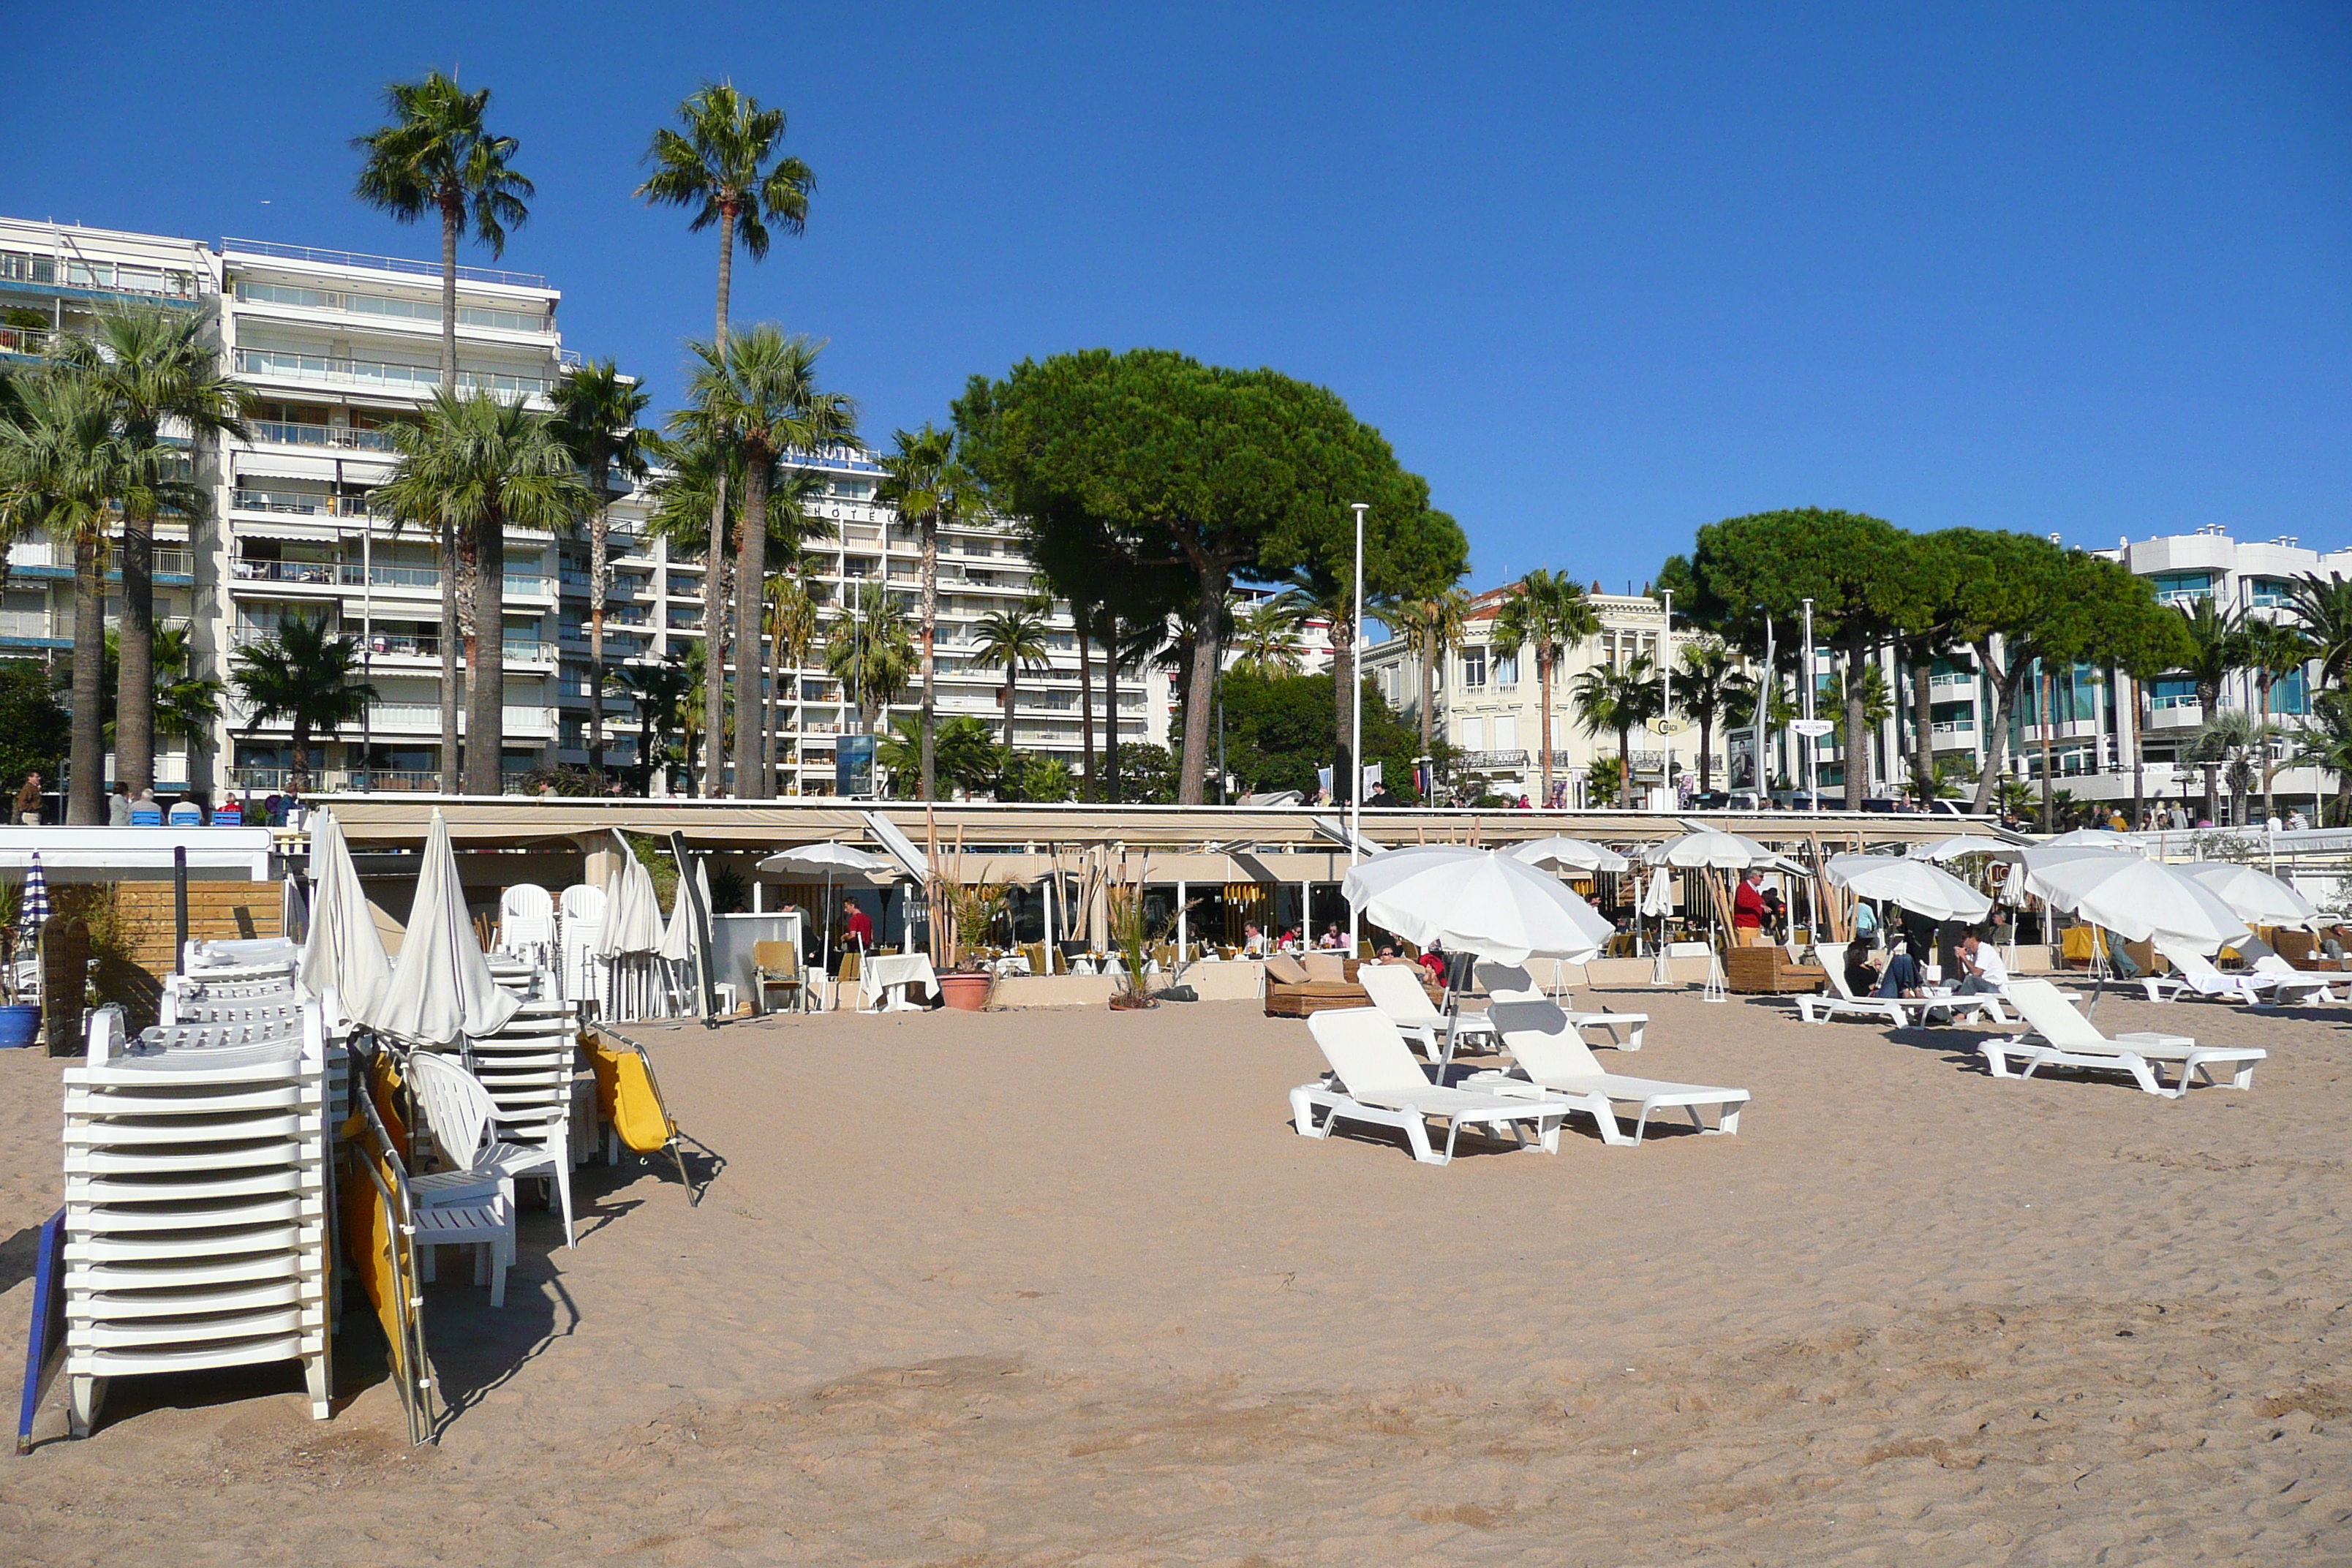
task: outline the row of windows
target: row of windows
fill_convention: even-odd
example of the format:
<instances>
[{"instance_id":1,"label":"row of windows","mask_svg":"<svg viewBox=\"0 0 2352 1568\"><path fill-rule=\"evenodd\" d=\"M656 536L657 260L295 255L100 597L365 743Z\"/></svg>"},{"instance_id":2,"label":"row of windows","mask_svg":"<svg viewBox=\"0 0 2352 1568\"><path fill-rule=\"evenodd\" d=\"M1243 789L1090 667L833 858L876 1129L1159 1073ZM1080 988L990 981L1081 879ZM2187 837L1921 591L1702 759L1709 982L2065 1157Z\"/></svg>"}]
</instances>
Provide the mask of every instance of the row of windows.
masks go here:
<instances>
[{"instance_id":1,"label":"row of windows","mask_svg":"<svg viewBox=\"0 0 2352 1568\"><path fill-rule=\"evenodd\" d=\"M241 302L274 303L299 308L392 318L437 324L441 318L437 302L270 283L239 282L235 292ZM552 319L543 313L518 311L462 303L457 308L459 324L524 332L544 332L553 331Z\"/></svg>"}]
</instances>

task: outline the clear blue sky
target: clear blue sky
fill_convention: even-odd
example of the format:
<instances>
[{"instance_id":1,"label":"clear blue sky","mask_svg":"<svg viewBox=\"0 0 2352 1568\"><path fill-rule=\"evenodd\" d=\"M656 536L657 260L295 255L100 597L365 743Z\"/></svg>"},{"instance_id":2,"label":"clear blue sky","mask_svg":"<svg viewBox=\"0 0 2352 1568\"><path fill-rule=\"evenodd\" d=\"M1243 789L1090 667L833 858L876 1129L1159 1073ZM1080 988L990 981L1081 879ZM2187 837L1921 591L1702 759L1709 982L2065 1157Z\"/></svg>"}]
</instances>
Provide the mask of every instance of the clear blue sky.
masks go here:
<instances>
[{"instance_id":1,"label":"clear blue sky","mask_svg":"<svg viewBox=\"0 0 2352 1568\"><path fill-rule=\"evenodd\" d=\"M1482 587L1545 563L1622 587L1722 516L1808 503L1866 510L1916 529L1963 523L2055 531L2089 545L2214 523L2332 548L2352 542L2352 8L2337 5L1525 7L512 5L37 5L13 17L0 212L216 238L225 234L430 257L437 243L353 203L349 137L375 123L381 84L438 65L484 86L540 196L507 261L562 288L566 342L677 391L681 335L709 331L715 243L629 197L648 133L702 78L722 74L790 112L789 143L820 176L807 236L737 271L736 313L825 337L831 382L862 400L870 440L943 412L968 375L1079 345L1159 345L1328 383L1384 432L1468 530Z\"/></svg>"}]
</instances>

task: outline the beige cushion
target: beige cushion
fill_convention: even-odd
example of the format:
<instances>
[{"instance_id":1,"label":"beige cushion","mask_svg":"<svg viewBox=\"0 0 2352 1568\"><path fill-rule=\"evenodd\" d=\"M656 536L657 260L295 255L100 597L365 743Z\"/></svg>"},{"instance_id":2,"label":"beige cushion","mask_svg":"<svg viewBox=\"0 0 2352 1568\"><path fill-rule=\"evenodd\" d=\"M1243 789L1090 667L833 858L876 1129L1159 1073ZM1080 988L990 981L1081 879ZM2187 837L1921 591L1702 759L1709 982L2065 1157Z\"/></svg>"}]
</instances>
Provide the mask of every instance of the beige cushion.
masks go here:
<instances>
[{"instance_id":1,"label":"beige cushion","mask_svg":"<svg viewBox=\"0 0 2352 1568\"><path fill-rule=\"evenodd\" d=\"M1270 981L1286 984L1305 984L1308 978L1307 971L1293 957L1284 954L1275 954L1265 961L1265 972Z\"/></svg>"},{"instance_id":2,"label":"beige cushion","mask_svg":"<svg viewBox=\"0 0 2352 1568\"><path fill-rule=\"evenodd\" d=\"M1335 952L1309 952L1302 960L1306 978L1311 982L1344 984L1347 978L1345 955Z\"/></svg>"}]
</instances>

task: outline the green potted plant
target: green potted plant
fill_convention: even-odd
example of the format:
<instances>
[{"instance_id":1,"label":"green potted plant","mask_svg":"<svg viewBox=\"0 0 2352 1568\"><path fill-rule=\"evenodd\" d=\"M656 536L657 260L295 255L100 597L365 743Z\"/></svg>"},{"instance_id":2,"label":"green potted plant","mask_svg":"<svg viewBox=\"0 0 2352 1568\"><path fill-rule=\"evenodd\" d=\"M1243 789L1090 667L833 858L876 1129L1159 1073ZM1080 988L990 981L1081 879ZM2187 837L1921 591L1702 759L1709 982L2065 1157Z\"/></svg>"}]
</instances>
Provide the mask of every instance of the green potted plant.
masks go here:
<instances>
[{"instance_id":1,"label":"green potted plant","mask_svg":"<svg viewBox=\"0 0 2352 1568\"><path fill-rule=\"evenodd\" d=\"M1137 1010L1158 1005L1150 995L1145 972L1151 932L1141 885L1112 887L1108 889L1108 927L1110 939L1123 961L1124 972L1108 1003L1113 1010Z\"/></svg>"},{"instance_id":2,"label":"green potted plant","mask_svg":"<svg viewBox=\"0 0 2352 1568\"><path fill-rule=\"evenodd\" d=\"M940 885L953 945L950 972L938 978L944 1005L961 1010L983 1011L993 986L995 974L976 953L988 942L1011 890L1006 883L984 881L968 887L943 880Z\"/></svg>"}]
</instances>

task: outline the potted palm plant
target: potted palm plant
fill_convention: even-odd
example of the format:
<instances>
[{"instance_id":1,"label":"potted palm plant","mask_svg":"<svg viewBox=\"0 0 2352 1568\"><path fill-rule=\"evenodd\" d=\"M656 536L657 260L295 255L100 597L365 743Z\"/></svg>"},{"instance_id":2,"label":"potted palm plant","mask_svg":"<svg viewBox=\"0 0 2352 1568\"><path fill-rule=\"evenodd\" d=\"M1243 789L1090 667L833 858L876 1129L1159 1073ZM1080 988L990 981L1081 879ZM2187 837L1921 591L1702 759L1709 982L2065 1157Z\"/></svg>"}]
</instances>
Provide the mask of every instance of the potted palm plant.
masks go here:
<instances>
[{"instance_id":1,"label":"potted palm plant","mask_svg":"<svg viewBox=\"0 0 2352 1568\"><path fill-rule=\"evenodd\" d=\"M993 986L994 973L977 953L986 944L1003 909L1010 890L1007 883L984 881L970 886L944 880L940 884L941 900L950 921L953 946L951 972L938 977L942 998L948 1007L975 1011L983 1010Z\"/></svg>"},{"instance_id":2,"label":"potted palm plant","mask_svg":"<svg viewBox=\"0 0 2352 1568\"><path fill-rule=\"evenodd\" d=\"M1145 969L1149 961L1150 922L1140 883L1134 886L1114 886L1108 889L1108 931L1123 962L1123 973L1109 1002L1112 1010L1134 1010L1157 1006L1150 993Z\"/></svg>"}]
</instances>

